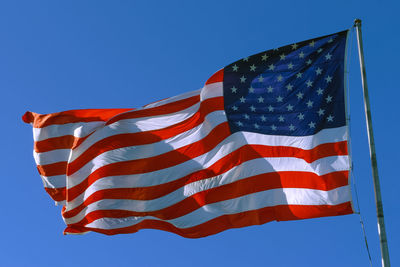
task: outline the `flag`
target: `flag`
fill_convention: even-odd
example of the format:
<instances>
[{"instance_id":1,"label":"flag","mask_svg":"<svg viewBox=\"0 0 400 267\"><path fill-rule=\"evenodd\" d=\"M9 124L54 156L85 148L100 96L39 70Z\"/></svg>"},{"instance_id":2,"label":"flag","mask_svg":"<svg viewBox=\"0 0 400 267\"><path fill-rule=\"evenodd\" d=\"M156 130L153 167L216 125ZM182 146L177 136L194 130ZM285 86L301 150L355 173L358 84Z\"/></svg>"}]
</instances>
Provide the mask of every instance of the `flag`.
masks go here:
<instances>
[{"instance_id":1,"label":"flag","mask_svg":"<svg viewBox=\"0 0 400 267\"><path fill-rule=\"evenodd\" d=\"M281 221L341 215L353 213L349 180L349 163L344 80L347 31L333 34L281 47L244 58L221 69L209 78L202 89L159 101L137 109L118 109L74 110L44 115L28 112L22 117L24 121L32 124L34 136L34 157L46 190L55 201L63 206L62 216L67 226L64 233L83 233L91 231L108 234L134 233L141 229L158 229L172 232L185 237L196 238L215 234L228 229L262 224L271 221Z\"/></svg>"}]
</instances>

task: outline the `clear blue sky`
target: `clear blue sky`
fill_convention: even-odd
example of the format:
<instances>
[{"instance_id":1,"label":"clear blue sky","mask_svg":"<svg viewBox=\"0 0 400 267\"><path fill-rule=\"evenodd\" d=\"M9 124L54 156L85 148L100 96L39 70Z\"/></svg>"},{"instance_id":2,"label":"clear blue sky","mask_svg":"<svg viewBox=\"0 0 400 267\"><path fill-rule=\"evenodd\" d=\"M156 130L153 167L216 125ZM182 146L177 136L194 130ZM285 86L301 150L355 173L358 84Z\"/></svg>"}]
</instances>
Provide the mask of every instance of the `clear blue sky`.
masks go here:
<instances>
[{"instance_id":1,"label":"clear blue sky","mask_svg":"<svg viewBox=\"0 0 400 267\"><path fill-rule=\"evenodd\" d=\"M200 88L210 75L226 65L243 57L265 50L349 28L357 16L363 20L364 45L387 229L392 266L400 265L399 201L398 156L399 108L398 64L400 60L398 48L400 42L398 14L400 7L396 1L201 1L94 1L1 1L0 6L0 85L2 98L1 167L2 188L0 196L2 210L0 220L0 266L271 266L369 266L358 215L354 215L278 223L274 222L263 225L231 230L202 239L186 239L170 233L154 230L145 230L129 235L107 236L94 233L81 236L62 236L64 225L60 215L60 207L55 206L44 190L32 156L33 141L31 127L22 122L21 117L26 110L44 113L83 108L126 108L137 107L164 98ZM362 92L355 37L353 36L350 65L350 81L352 145L354 172L374 266L379 266L380 258L373 189L362 100Z\"/></svg>"}]
</instances>

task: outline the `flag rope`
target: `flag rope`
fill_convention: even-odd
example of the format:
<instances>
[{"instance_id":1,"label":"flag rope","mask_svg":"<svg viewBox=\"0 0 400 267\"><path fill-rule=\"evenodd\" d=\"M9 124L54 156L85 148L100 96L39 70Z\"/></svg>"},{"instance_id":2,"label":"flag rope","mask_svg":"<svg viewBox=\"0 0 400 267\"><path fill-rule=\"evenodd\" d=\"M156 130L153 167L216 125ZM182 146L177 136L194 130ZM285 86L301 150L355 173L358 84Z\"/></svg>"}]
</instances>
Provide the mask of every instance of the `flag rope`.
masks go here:
<instances>
[{"instance_id":1,"label":"flag rope","mask_svg":"<svg viewBox=\"0 0 400 267\"><path fill-rule=\"evenodd\" d=\"M370 264L371 267L373 266L372 264L372 260L370 251L367 238L365 227L359 203L359 200L357 188L355 180L356 180L355 177L353 170L353 168L351 168L351 176L353 176L353 185L355 194L357 210L359 211L356 212L359 216L360 224L361 226L364 239L367 252Z\"/></svg>"}]
</instances>

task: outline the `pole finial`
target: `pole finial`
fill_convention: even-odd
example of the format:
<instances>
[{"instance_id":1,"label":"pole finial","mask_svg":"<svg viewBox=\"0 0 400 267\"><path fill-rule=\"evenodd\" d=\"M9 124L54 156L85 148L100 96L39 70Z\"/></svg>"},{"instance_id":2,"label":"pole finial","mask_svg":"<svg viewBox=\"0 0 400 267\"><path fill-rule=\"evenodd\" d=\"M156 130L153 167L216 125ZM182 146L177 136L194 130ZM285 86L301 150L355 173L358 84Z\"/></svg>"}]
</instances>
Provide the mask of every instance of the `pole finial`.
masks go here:
<instances>
[{"instance_id":1,"label":"pole finial","mask_svg":"<svg viewBox=\"0 0 400 267\"><path fill-rule=\"evenodd\" d=\"M361 25L361 19L356 18L354 21L354 27L362 26Z\"/></svg>"}]
</instances>

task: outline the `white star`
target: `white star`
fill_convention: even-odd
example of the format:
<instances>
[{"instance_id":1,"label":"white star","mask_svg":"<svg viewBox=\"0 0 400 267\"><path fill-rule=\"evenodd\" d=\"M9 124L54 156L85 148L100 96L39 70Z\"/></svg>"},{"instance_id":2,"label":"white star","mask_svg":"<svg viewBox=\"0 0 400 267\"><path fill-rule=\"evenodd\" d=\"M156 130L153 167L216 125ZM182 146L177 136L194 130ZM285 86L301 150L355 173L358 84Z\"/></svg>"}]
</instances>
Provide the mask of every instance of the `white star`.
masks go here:
<instances>
[{"instance_id":1,"label":"white star","mask_svg":"<svg viewBox=\"0 0 400 267\"><path fill-rule=\"evenodd\" d=\"M292 85L289 83L286 87L288 91L291 91L293 89L293 85Z\"/></svg>"},{"instance_id":2,"label":"white star","mask_svg":"<svg viewBox=\"0 0 400 267\"><path fill-rule=\"evenodd\" d=\"M243 96L239 99L241 103L245 103L246 100Z\"/></svg>"},{"instance_id":3,"label":"white star","mask_svg":"<svg viewBox=\"0 0 400 267\"><path fill-rule=\"evenodd\" d=\"M237 72L239 67L235 64L233 67L232 65L233 71Z\"/></svg>"},{"instance_id":4,"label":"white star","mask_svg":"<svg viewBox=\"0 0 400 267\"><path fill-rule=\"evenodd\" d=\"M296 95L298 99L302 99L304 95L304 94L300 92Z\"/></svg>"},{"instance_id":5,"label":"white star","mask_svg":"<svg viewBox=\"0 0 400 267\"><path fill-rule=\"evenodd\" d=\"M332 77L328 75L325 79L327 83L330 83L332 81Z\"/></svg>"},{"instance_id":6,"label":"white star","mask_svg":"<svg viewBox=\"0 0 400 267\"><path fill-rule=\"evenodd\" d=\"M283 76L281 75L280 74L277 78L277 81L282 81L283 80Z\"/></svg>"},{"instance_id":7,"label":"white star","mask_svg":"<svg viewBox=\"0 0 400 267\"><path fill-rule=\"evenodd\" d=\"M300 72L296 74L296 78L301 78L303 74L303 73Z\"/></svg>"},{"instance_id":8,"label":"white star","mask_svg":"<svg viewBox=\"0 0 400 267\"><path fill-rule=\"evenodd\" d=\"M323 93L323 89L319 88L318 87L317 93L318 95L322 95Z\"/></svg>"},{"instance_id":9,"label":"white star","mask_svg":"<svg viewBox=\"0 0 400 267\"><path fill-rule=\"evenodd\" d=\"M290 103L287 107L288 111L292 111L293 109L293 107Z\"/></svg>"},{"instance_id":10,"label":"white star","mask_svg":"<svg viewBox=\"0 0 400 267\"><path fill-rule=\"evenodd\" d=\"M306 83L307 85L307 87L311 87L313 85L313 81L308 80Z\"/></svg>"},{"instance_id":11,"label":"white star","mask_svg":"<svg viewBox=\"0 0 400 267\"><path fill-rule=\"evenodd\" d=\"M320 75L322 73L322 69L318 67L315 71L317 75Z\"/></svg>"},{"instance_id":12,"label":"white star","mask_svg":"<svg viewBox=\"0 0 400 267\"><path fill-rule=\"evenodd\" d=\"M324 111L321 107L318 111L318 115L320 116L324 115L325 109Z\"/></svg>"},{"instance_id":13,"label":"white star","mask_svg":"<svg viewBox=\"0 0 400 267\"><path fill-rule=\"evenodd\" d=\"M275 68L276 67L272 64L271 63L268 67L268 69L273 71Z\"/></svg>"},{"instance_id":14,"label":"white star","mask_svg":"<svg viewBox=\"0 0 400 267\"><path fill-rule=\"evenodd\" d=\"M295 43L290 46L292 46L292 50L296 50L298 45Z\"/></svg>"},{"instance_id":15,"label":"white star","mask_svg":"<svg viewBox=\"0 0 400 267\"><path fill-rule=\"evenodd\" d=\"M249 115L245 114L244 115L245 119L250 119Z\"/></svg>"},{"instance_id":16,"label":"white star","mask_svg":"<svg viewBox=\"0 0 400 267\"><path fill-rule=\"evenodd\" d=\"M301 113L297 116L299 120L303 120L304 119L304 115Z\"/></svg>"},{"instance_id":17,"label":"white star","mask_svg":"<svg viewBox=\"0 0 400 267\"><path fill-rule=\"evenodd\" d=\"M300 53L299 54L299 58L304 58L305 54L302 52Z\"/></svg>"},{"instance_id":18,"label":"white star","mask_svg":"<svg viewBox=\"0 0 400 267\"><path fill-rule=\"evenodd\" d=\"M271 126L271 127L273 131L276 131L277 129L278 128L274 125Z\"/></svg>"},{"instance_id":19,"label":"white star","mask_svg":"<svg viewBox=\"0 0 400 267\"><path fill-rule=\"evenodd\" d=\"M275 111L274 110L274 106L273 108L270 104L268 107L268 111L271 112Z\"/></svg>"},{"instance_id":20,"label":"white star","mask_svg":"<svg viewBox=\"0 0 400 267\"><path fill-rule=\"evenodd\" d=\"M261 119L264 123L266 121L266 117L263 115L262 114Z\"/></svg>"},{"instance_id":21,"label":"white star","mask_svg":"<svg viewBox=\"0 0 400 267\"><path fill-rule=\"evenodd\" d=\"M334 42L332 41L335 39L331 38L328 40L328 43Z\"/></svg>"},{"instance_id":22,"label":"white star","mask_svg":"<svg viewBox=\"0 0 400 267\"><path fill-rule=\"evenodd\" d=\"M244 77L244 75L241 77L240 78L241 83L244 83L245 82L247 78Z\"/></svg>"},{"instance_id":23,"label":"white star","mask_svg":"<svg viewBox=\"0 0 400 267\"><path fill-rule=\"evenodd\" d=\"M320 48L316 51L319 53L320 53L324 50L321 48Z\"/></svg>"},{"instance_id":24,"label":"white star","mask_svg":"<svg viewBox=\"0 0 400 267\"><path fill-rule=\"evenodd\" d=\"M243 126L243 123L240 121L239 121L235 123L239 126Z\"/></svg>"},{"instance_id":25,"label":"white star","mask_svg":"<svg viewBox=\"0 0 400 267\"><path fill-rule=\"evenodd\" d=\"M269 93L272 93L273 91L273 87L271 86L270 85L267 89L268 94Z\"/></svg>"},{"instance_id":26,"label":"white star","mask_svg":"<svg viewBox=\"0 0 400 267\"><path fill-rule=\"evenodd\" d=\"M284 122L285 119L284 118L281 114L278 118L278 119L280 122Z\"/></svg>"},{"instance_id":27,"label":"white star","mask_svg":"<svg viewBox=\"0 0 400 267\"><path fill-rule=\"evenodd\" d=\"M284 60L286 57L286 55L285 54L281 54L280 56L280 60Z\"/></svg>"},{"instance_id":28,"label":"white star","mask_svg":"<svg viewBox=\"0 0 400 267\"><path fill-rule=\"evenodd\" d=\"M282 102L283 100L284 99L280 96L277 97L277 102Z\"/></svg>"},{"instance_id":29,"label":"white star","mask_svg":"<svg viewBox=\"0 0 400 267\"><path fill-rule=\"evenodd\" d=\"M306 104L308 108L312 108L313 104L313 101L309 100Z\"/></svg>"},{"instance_id":30,"label":"white star","mask_svg":"<svg viewBox=\"0 0 400 267\"><path fill-rule=\"evenodd\" d=\"M312 60L310 59L309 58L306 62L307 66L308 65L312 64Z\"/></svg>"},{"instance_id":31,"label":"white star","mask_svg":"<svg viewBox=\"0 0 400 267\"><path fill-rule=\"evenodd\" d=\"M295 129L295 128L291 123L289 126L289 130L292 131L296 130Z\"/></svg>"},{"instance_id":32,"label":"white star","mask_svg":"<svg viewBox=\"0 0 400 267\"><path fill-rule=\"evenodd\" d=\"M251 106L250 107L251 111L254 112L256 111L256 109L253 105Z\"/></svg>"},{"instance_id":33,"label":"white star","mask_svg":"<svg viewBox=\"0 0 400 267\"><path fill-rule=\"evenodd\" d=\"M325 56L326 60L330 60L332 57L333 56L329 53L326 55Z\"/></svg>"},{"instance_id":34,"label":"white star","mask_svg":"<svg viewBox=\"0 0 400 267\"><path fill-rule=\"evenodd\" d=\"M258 77L259 82L263 82L264 78L261 74L259 78Z\"/></svg>"},{"instance_id":35,"label":"white star","mask_svg":"<svg viewBox=\"0 0 400 267\"><path fill-rule=\"evenodd\" d=\"M255 122L254 127L257 129L259 129L259 125L256 123Z\"/></svg>"},{"instance_id":36,"label":"white star","mask_svg":"<svg viewBox=\"0 0 400 267\"><path fill-rule=\"evenodd\" d=\"M328 95L326 98L327 103L333 102L332 101L332 96Z\"/></svg>"},{"instance_id":37,"label":"white star","mask_svg":"<svg viewBox=\"0 0 400 267\"><path fill-rule=\"evenodd\" d=\"M247 90L249 90L249 93L254 93L254 89L255 88L251 87Z\"/></svg>"},{"instance_id":38,"label":"white star","mask_svg":"<svg viewBox=\"0 0 400 267\"><path fill-rule=\"evenodd\" d=\"M232 110L237 111L239 109L235 106L232 106Z\"/></svg>"},{"instance_id":39,"label":"white star","mask_svg":"<svg viewBox=\"0 0 400 267\"><path fill-rule=\"evenodd\" d=\"M256 70L256 66L254 64L250 66L250 71L254 71L253 72Z\"/></svg>"},{"instance_id":40,"label":"white star","mask_svg":"<svg viewBox=\"0 0 400 267\"><path fill-rule=\"evenodd\" d=\"M231 89L232 93L236 93L237 91L237 89L234 85Z\"/></svg>"},{"instance_id":41,"label":"white star","mask_svg":"<svg viewBox=\"0 0 400 267\"><path fill-rule=\"evenodd\" d=\"M327 117L327 121L329 122L333 122L333 120L334 116L330 115Z\"/></svg>"},{"instance_id":42,"label":"white star","mask_svg":"<svg viewBox=\"0 0 400 267\"><path fill-rule=\"evenodd\" d=\"M293 69L293 65L294 66L291 61L288 65L288 69Z\"/></svg>"},{"instance_id":43,"label":"white star","mask_svg":"<svg viewBox=\"0 0 400 267\"><path fill-rule=\"evenodd\" d=\"M259 104L260 103L263 103L264 101L264 99L261 95L258 99Z\"/></svg>"},{"instance_id":44,"label":"white star","mask_svg":"<svg viewBox=\"0 0 400 267\"><path fill-rule=\"evenodd\" d=\"M262 56L262 61L266 61L268 57L268 56L269 55L265 54L263 55Z\"/></svg>"},{"instance_id":45,"label":"white star","mask_svg":"<svg viewBox=\"0 0 400 267\"><path fill-rule=\"evenodd\" d=\"M243 61L248 62L249 57L245 57L244 59L243 57Z\"/></svg>"},{"instance_id":46,"label":"white star","mask_svg":"<svg viewBox=\"0 0 400 267\"><path fill-rule=\"evenodd\" d=\"M311 41L313 42L310 42L309 46L314 47L315 45L315 41Z\"/></svg>"},{"instance_id":47,"label":"white star","mask_svg":"<svg viewBox=\"0 0 400 267\"><path fill-rule=\"evenodd\" d=\"M313 122L311 122L307 125L311 128L315 128L315 123Z\"/></svg>"}]
</instances>

